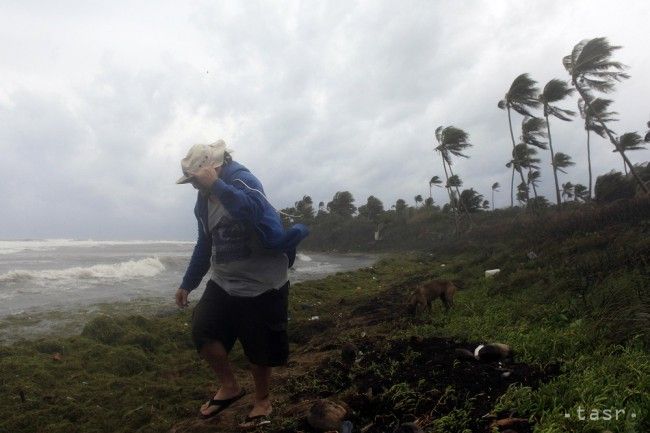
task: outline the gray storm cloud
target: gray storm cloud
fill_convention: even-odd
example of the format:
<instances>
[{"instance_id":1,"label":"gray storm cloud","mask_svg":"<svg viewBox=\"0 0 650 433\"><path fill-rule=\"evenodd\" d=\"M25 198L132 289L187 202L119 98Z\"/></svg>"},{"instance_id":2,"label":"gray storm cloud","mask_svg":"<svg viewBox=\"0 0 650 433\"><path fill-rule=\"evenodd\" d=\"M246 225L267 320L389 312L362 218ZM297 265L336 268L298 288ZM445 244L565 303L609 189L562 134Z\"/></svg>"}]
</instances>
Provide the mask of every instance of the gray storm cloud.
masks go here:
<instances>
[{"instance_id":1,"label":"gray storm cloud","mask_svg":"<svg viewBox=\"0 0 650 433\"><path fill-rule=\"evenodd\" d=\"M401 197L411 204L416 194L428 195L428 178L442 174L439 157L433 153L433 132L438 125L455 125L471 133L471 159L458 161L455 168L466 184L488 196L491 183L499 181L503 187L496 200L498 206L508 205L510 143L506 115L495 106L517 74L527 72L542 85L552 78L567 78L560 61L580 39L601 36L625 47L615 57L630 66L631 79L618 85L612 97L621 120L615 126L616 132L642 131L650 118L649 95L650 63L643 30L649 7L642 1L626 2L624 7L601 2L438 2L197 2L181 5L177 2L113 2L99 6L88 3L4 2L0 9L0 88L0 168L4 176L0 186L0 238L35 238L39 237L185 239L194 237L193 189L173 184L179 173L179 161L191 144L224 138L240 160L260 178L276 207L287 207L306 194L326 203L339 190L351 190L360 205L372 193L389 205ZM569 123L553 121L554 146L572 156L576 164L560 181L587 183L585 135L579 119ZM606 141L593 138L593 170L598 175L623 165ZM542 193L549 197L553 188L547 153L542 153ZM650 159L648 150L629 154L634 163ZM444 192L437 189L433 199L444 204ZM575 109L576 100L566 101L566 107ZM522 120L515 114L514 127Z\"/></svg>"}]
</instances>

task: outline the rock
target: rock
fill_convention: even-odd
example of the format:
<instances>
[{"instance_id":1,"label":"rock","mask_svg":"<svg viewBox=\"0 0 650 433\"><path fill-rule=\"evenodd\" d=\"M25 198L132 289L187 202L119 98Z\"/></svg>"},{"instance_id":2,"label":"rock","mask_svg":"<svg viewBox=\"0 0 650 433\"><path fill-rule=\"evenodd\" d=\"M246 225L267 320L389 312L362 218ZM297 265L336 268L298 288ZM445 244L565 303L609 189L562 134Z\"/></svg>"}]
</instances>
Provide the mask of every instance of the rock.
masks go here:
<instances>
[{"instance_id":1,"label":"rock","mask_svg":"<svg viewBox=\"0 0 650 433\"><path fill-rule=\"evenodd\" d=\"M341 360L345 365L350 366L355 362L357 355L358 349L353 343L347 342L342 346L341 353Z\"/></svg>"},{"instance_id":2,"label":"rock","mask_svg":"<svg viewBox=\"0 0 650 433\"><path fill-rule=\"evenodd\" d=\"M321 399L314 403L309 410L307 417L307 421L311 427L320 432L325 432L338 429L341 425L348 412L347 408L341 404L325 399Z\"/></svg>"},{"instance_id":3,"label":"rock","mask_svg":"<svg viewBox=\"0 0 650 433\"><path fill-rule=\"evenodd\" d=\"M402 424L393 432L396 433L423 433L423 431L414 423L404 423L406 424Z\"/></svg>"}]
</instances>

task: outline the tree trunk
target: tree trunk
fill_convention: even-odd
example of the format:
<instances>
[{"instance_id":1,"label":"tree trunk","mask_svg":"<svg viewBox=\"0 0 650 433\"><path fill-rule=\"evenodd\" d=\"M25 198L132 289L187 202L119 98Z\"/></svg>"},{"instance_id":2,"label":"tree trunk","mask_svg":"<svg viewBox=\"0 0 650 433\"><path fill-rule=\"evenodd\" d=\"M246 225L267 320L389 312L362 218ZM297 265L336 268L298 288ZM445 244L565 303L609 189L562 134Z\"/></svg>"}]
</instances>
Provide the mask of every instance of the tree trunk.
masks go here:
<instances>
[{"instance_id":1,"label":"tree trunk","mask_svg":"<svg viewBox=\"0 0 650 433\"><path fill-rule=\"evenodd\" d=\"M618 143L610 131L606 126L597 113L596 114L596 118L607 134L611 142L622 157L629 170L641 188L646 194L650 194L648 188L639 176L634 167L625 153L621 149ZM575 79L573 79L573 84L576 89L584 101L587 106L589 111L593 112L589 101L583 91L578 85Z\"/></svg>"},{"instance_id":2,"label":"tree trunk","mask_svg":"<svg viewBox=\"0 0 650 433\"><path fill-rule=\"evenodd\" d=\"M590 148L590 131L591 130L587 129L587 141L588 163L589 181L589 185L588 196L590 202L592 198L592 169L591 165Z\"/></svg>"},{"instance_id":3,"label":"tree trunk","mask_svg":"<svg viewBox=\"0 0 650 433\"><path fill-rule=\"evenodd\" d=\"M514 162L513 164L513 168L511 178L511 207L513 207L513 201L512 203L514 188Z\"/></svg>"},{"instance_id":4,"label":"tree trunk","mask_svg":"<svg viewBox=\"0 0 650 433\"><path fill-rule=\"evenodd\" d=\"M557 174L557 170L555 164L554 155L554 150L552 145L552 141L550 129L550 125L549 121L548 114L546 114L546 106L544 110L545 111L545 115L547 127L547 132L549 140L549 147L551 154L551 161L553 172L555 185L556 199L558 207L561 205L561 202L559 184Z\"/></svg>"},{"instance_id":5,"label":"tree trunk","mask_svg":"<svg viewBox=\"0 0 650 433\"><path fill-rule=\"evenodd\" d=\"M494 188L492 191L492 211L494 211Z\"/></svg>"},{"instance_id":6,"label":"tree trunk","mask_svg":"<svg viewBox=\"0 0 650 433\"><path fill-rule=\"evenodd\" d=\"M516 146L514 136L512 129L511 120L510 107L508 103L507 108L507 109L509 124L510 133L512 141L513 149L513 160L515 160L515 156L514 151ZM530 200L529 199L529 193L526 182L523 175L523 171L517 170L520 174L522 183L527 186L526 187L526 201ZM511 208L513 202L511 197ZM514 169L514 163L513 165L513 171ZM513 174L514 176L514 171Z\"/></svg>"},{"instance_id":7,"label":"tree trunk","mask_svg":"<svg viewBox=\"0 0 650 433\"><path fill-rule=\"evenodd\" d=\"M450 201L450 207L454 216L455 221L456 233L460 233L459 228L459 222L458 211L454 205L452 195L452 191L449 185L449 177L446 166L444 156L441 152L441 157L443 164L443 168L445 173L446 183L445 187L447 189Z\"/></svg>"},{"instance_id":8,"label":"tree trunk","mask_svg":"<svg viewBox=\"0 0 650 433\"><path fill-rule=\"evenodd\" d=\"M530 182L530 184L532 184L534 195L534 196L536 200L538 196L537 194L536 187L534 182ZM531 170L529 167L529 177L530 175Z\"/></svg>"}]
</instances>

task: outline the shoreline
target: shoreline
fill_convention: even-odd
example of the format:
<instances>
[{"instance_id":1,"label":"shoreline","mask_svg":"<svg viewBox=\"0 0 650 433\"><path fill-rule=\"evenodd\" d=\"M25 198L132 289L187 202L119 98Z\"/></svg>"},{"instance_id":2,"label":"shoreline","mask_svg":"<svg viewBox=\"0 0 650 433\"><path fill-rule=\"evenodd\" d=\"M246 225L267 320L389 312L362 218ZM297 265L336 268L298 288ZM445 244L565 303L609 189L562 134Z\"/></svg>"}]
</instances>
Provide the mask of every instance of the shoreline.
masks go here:
<instances>
[{"instance_id":1,"label":"shoreline","mask_svg":"<svg viewBox=\"0 0 650 433\"><path fill-rule=\"evenodd\" d=\"M145 317L162 317L176 314L179 310L174 303L173 297L175 289L170 289L168 296L146 296L127 299L104 300L83 302L77 301L74 305L42 306L35 306L21 311L0 316L0 347L9 345L22 341L29 341L41 338L69 337L78 334L83 329L84 325L97 317L104 316L121 317L131 315L141 315ZM317 281L342 272L353 272L375 264L380 260L391 255L387 253L368 253L352 252L348 253L336 252L302 251L298 253L307 256L316 255L334 255L339 258L365 258L371 260L371 264L362 263L357 267L328 272L320 275L306 275L296 281L295 273L289 277L292 285L298 284L309 281ZM197 302L208 279L207 275L202 284L190 294L190 309L193 303Z\"/></svg>"}]
</instances>

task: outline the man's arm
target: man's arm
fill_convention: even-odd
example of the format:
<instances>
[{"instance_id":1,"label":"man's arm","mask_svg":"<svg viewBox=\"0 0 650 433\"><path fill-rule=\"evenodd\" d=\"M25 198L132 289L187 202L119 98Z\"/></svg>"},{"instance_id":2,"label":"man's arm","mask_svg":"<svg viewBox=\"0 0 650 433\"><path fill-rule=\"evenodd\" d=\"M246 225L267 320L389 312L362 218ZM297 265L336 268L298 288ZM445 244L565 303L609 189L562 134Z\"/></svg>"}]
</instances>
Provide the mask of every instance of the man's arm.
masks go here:
<instances>
[{"instance_id":1,"label":"man's arm","mask_svg":"<svg viewBox=\"0 0 650 433\"><path fill-rule=\"evenodd\" d=\"M212 185L211 191L215 195L234 218L241 219L249 222L255 227L264 247L277 250L284 250L293 248L308 234L308 230L303 224L298 224L285 231L278 213L270 204L264 196L261 183L250 172L244 172L234 180L232 185L227 184L221 179L216 180Z\"/></svg>"},{"instance_id":2,"label":"man's arm","mask_svg":"<svg viewBox=\"0 0 650 433\"><path fill-rule=\"evenodd\" d=\"M200 222L198 222L198 237L191 258L180 287L177 291L175 296L177 305L181 307L187 305L187 295L200 284L201 281L210 268L210 263L212 243L210 237L206 235Z\"/></svg>"}]
</instances>

